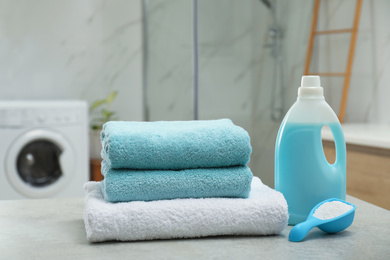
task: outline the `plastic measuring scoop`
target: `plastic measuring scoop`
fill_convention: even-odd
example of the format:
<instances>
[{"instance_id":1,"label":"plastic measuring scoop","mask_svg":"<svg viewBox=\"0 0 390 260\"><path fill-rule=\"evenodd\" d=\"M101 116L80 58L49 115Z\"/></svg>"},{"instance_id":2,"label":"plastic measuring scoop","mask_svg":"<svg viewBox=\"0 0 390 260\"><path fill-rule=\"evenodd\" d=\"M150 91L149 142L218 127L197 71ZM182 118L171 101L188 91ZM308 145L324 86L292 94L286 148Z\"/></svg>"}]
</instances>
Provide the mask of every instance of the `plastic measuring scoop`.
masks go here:
<instances>
[{"instance_id":1,"label":"plastic measuring scoop","mask_svg":"<svg viewBox=\"0 0 390 260\"><path fill-rule=\"evenodd\" d=\"M332 198L334 199L329 199L321 202L314 207L309 214L308 218L303 222L298 224L292 228L289 234L289 240L293 242L298 242L302 240L308 233L312 228L317 227L321 230L328 233L335 233L343 231L351 225L354 219L355 212L356 206L343 200ZM317 209L322 205L327 202L331 202L334 201L338 201L346 204L353 207L350 210L340 215L331 218L321 219L314 216Z\"/></svg>"}]
</instances>

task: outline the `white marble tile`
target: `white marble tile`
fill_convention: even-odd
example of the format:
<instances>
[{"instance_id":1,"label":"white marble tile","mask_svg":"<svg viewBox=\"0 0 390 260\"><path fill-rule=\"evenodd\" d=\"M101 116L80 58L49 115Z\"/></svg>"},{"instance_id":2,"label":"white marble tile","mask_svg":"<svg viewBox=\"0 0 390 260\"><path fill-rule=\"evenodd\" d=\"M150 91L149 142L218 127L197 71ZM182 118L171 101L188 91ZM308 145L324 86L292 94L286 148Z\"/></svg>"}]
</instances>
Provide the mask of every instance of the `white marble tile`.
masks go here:
<instances>
[{"instance_id":1,"label":"white marble tile","mask_svg":"<svg viewBox=\"0 0 390 260\"><path fill-rule=\"evenodd\" d=\"M387 28L390 21L388 14L390 10L390 3L387 1L372 1L363 1L351 77L345 121L348 123L371 123L390 124L390 117L386 114L390 107L388 100L390 93L388 86L390 78L385 71L389 70L390 51L388 47L390 43L390 30ZM321 13L325 19L320 20L320 28L325 29L334 29L347 28L351 26L354 17L355 7L355 1L341 1L336 0L324 2L321 6ZM322 58L319 62L322 69L342 69L345 64L346 59L344 53L349 51L349 37L327 37L326 41L322 49L317 50ZM325 79L331 91L325 91L329 95L327 100L337 113L340 106L341 95L341 91L343 84L343 78L339 79Z\"/></svg>"},{"instance_id":2,"label":"white marble tile","mask_svg":"<svg viewBox=\"0 0 390 260\"><path fill-rule=\"evenodd\" d=\"M64 1L58 0L14 1L0 1L0 72L0 96L5 99L85 99L91 102L96 99L102 98L115 89L120 92L112 108L118 112L121 119L142 120L142 66L141 15L140 0L128 1L124 0L106 1L100 0Z\"/></svg>"},{"instance_id":3,"label":"white marble tile","mask_svg":"<svg viewBox=\"0 0 390 260\"><path fill-rule=\"evenodd\" d=\"M240 3L236 1L205 1L199 0L199 95L200 119L208 119L226 117L232 118L235 123L244 127L250 133L253 150L250 164L255 175L261 177L267 185L273 186L273 166L274 144L281 119L272 121L272 113L278 112L275 108L281 107L284 114L296 100L297 92L304 69L312 15L313 2L304 0L296 1L275 1L277 22L283 32L281 54L283 76L275 76L275 60L271 55L271 49L266 46L273 42L268 30L273 23L271 12L259 1L247 1ZM192 40L191 1L168 1L151 2L152 6L150 14L151 28L150 35L151 41L155 47L150 52L152 63L150 69L151 93L151 119L192 119ZM363 6L351 82L346 121L360 122L389 123L388 115L390 90L387 86L390 81L388 72L390 64L388 19L389 1L363 1ZM321 48L315 50L313 61L317 68L325 70L342 70L346 63L346 57L349 46L349 39L346 35L322 39ZM355 1L323 1L319 26L323 29L335 29L351 26ZM322 78L326 99L337 114L340 108L341 92L343 78ZM284 82L281 88L281 77Z\"/></svg>"},{"instance_id":4,"label":"white marble tile","mask_svg":"<svg viewBox=\"0 0 390 260\"><path fill-rule=\"evenodd\" d=\"M149 113L147 120L187 120L193 118L192 73L192 1L185 1L170 0L166 1L148 1L147 16L147 42L148 48L147 61L147 105Z\"/></svg>"}]
</instances>

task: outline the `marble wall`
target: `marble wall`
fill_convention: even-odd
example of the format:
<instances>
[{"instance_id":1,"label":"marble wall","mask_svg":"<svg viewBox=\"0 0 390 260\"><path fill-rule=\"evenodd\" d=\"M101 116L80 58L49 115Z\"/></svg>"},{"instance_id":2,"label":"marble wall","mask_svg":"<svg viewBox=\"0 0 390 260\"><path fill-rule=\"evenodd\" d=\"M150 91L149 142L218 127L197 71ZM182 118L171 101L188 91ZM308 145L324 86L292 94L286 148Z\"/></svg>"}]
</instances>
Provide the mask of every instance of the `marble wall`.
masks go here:
<instances>
[{"instance_id":1,"label":"marble wall","mask_svg":"<svg viewBox=\"0 0 390 260\"><path fill-rule=\"evenodd\" d=\"M297 91L304 68L312 16L313 1L271 1L275 7L275 16L261 1L249 0L245 1L223 0L208 1L198 0L199 73L199 119L209 119L225 117L230 118L249 132L253 149L250 165L255 175L259 176L267 184L273 187L273 168L275 139L282 117L296 99ZM173 119L193 119L192 86L192 1L168 0L159 1L148 1L148 49L148 106L150 120ZM389 19L387 14L390 10L390 1L363 1L362 14L359 29L348 104L345 122L390 123L387 112L390 108L387 100L390 95L389 61ZM341 71L345 69L349 43L349 35L336 35L316 41L313 60L313 70L320 69L324 71ZM343 28L352 26L355 1L328 0L322 2L319 29ZM339 109L343 79L322 77L326 99L337 113ZM275 40L273 28L280 28L281 37L277 47L280 52L276 55L272 47Z\"/></svg>"},{"instance_id":2,"label":"marble wall","mask_svg":"<svg viewBox=\"0 0 390 260\"><path fill-rule=\"evenodd\" d=\"M84 99L90 102L104 97L113 90L118 90L119 94L112 106L122 120L142 120L142 25L141 0L136 0L33 0L0 0L0 99Z\"/></svg>"},{"instance_id":3,"label":"marble wall","mask_svg":"<svg viewBox=\"0 0 390 260\"><path fill-rule=\"evenodd\" d=\"M193 92L192 0L33 0L0 0L0 99L85 99L90 102L103 97L114 90L119 90L119 95L113 106L122 120L185 120L193 118ZM305 62L312 12L312 1L302 0L288 1L274 0L275 15L259 0L236 1L232 0L198 0L199 72L199 118L204 119L227 117L250 132L253 149L250 165L255 175L260 176L265 183L273 187L273 163L275 139L283 115L295 100ZM365 0L363 5L345 122L360 122L390 124L389 110L390 78L389 18L390 2L385 0ZM348 48L348 36L325 39L317 46L313 65L325 70L342 70L345 63L342 53ZM321 10L321 26L325 29L338 28L351 25L355 1L327 0ZM322 79L327 100L337 112L339 106L341 79ZM281 35L276 49L272 47L275 40L274 27L280 28ZM142 23L142 3L146 4L146 24ZM147 113L143 118L143 97ZM145 55L145 71L143 71L143 55ZM145 72L145 85L141 76ZM143 44L143 32L147 41Z\"/></svg>"},{"instance_id":4,"label":"marble wall","mask_svg":"<svg viewBox=\"0 0 390 260\"><path fill-rule=\"evenodd\" d=\"M259 176L265 184L273 186L274 149L277 132L284 114L295 99L303 68L309 28L311 5L304 5L304 1L294 1L295 4L302 4L301 9L288 2L275 2L275 20L271 10L259 1L216 0L212 1L198 0L199 93L199 119L229 118L249 132L253 149L250 166L255 176ZM166 1L148 1L148 62L147 104L150 120L177 120L193 118L192 82L192 1L168 0ZM277 50L273 49L274 39L270 30L278 26L281 36L278 43ZM276 57L274 51L279 52Z\"/></svg>"},{"instance_id":5,"label":"marble wall","mask_svg":"<svg viewBox=\"0 0 390 260\"><path fill-rule=\"evenodd\" d=\"M144 25L145 37L145 50L147 58L145 61L146 75L145 88L146 86L146 106L147 108L146 119L151 121L160 120L191 120L193 115L192 102L192 84L193 80L192 69L192 1L184 0L165 0L163 1L146 1L145 19L147 23Z\"/></svg>"},{"instance_id":6,"label":"marble wall","mask_svg":"<svg viewBox=\"0 0 390 260\"><path fill-rule=\"evenodd\" d=\"M389 27L390 21L388 14L390 11L390 2L385 0L370 0L368 1L363 1L351 78L350 88L348 102L345 119L345 123L352 123L390 124L390 117L388 114L390 107L388 100L390 96L390 90L389 86L390 82L390 43L390 31ZM341 34L321 39L316 48L318 56L316 62L316 66L324 71L345 71L347 55L349 48L350 34ZM321 7L320 20L319 25L321 29L336 29L352 27L356 1L347 1L333 0L324 2ZM328 88L326 92L328 101L335 110L339 111L341 92L343 82L343 78L332 78L330 79L324 79L324 87Z\"/></svg>"}]
</instances>

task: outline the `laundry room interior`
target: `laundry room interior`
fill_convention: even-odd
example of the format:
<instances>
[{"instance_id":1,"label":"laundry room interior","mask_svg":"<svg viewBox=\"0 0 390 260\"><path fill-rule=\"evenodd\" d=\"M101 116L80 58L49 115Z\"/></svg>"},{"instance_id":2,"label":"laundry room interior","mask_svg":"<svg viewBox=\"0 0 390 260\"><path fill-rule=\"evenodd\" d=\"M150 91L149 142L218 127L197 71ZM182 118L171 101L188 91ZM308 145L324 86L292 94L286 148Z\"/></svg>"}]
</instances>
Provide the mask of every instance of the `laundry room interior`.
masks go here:
<instances>
[{"instance_id":1,"label":"laundry room interior","mask_svg":"<svg viewBox=\"0 0 390 260\"><path fill-rule=\"evenodd\" d=\"M336 113L343 113L342 122L351 156L356 162L365 161L368 170L354 164L347 167L360 171L356 178L350 181L347 188L351 194L390 209L389 191L390 179L390 119L389 114L390 79L389 16L390 6L388 1L363 1L354 39L351 33L338 33L318 36L310 47L314 1L269 1L249 0L244 2L231 0L206 1L90 0L76 1L24 0L16 1L6 0L0 2L0 44L1 150L1 184L13 190L7 166L12 163L7 161L17 140L30 130L51 130L69 141L70 153L85 151L84 155L73 154L66 164L74 164L82 178L73 184L78 192L72 193L72 188L60 195L53 191L36 198L83 196L82 187L86 180L100 180L100 130L104 121L158 121L230 119L249 133L253 150L249 164L254 174L270 187L274 187L274 163L275 143L279 127L286 113L296 99L296 92L308 63L309 49L311 54L310 74L320 74L326 100ZM321 2L317 25L317 30L337 30L341 28L352 28L356 19L355 1L332 1ZM2 193L0 199L30 198L14 190L15 197ZM33 154L27 152L24 164L34 164ZM332 146L332 141L324 139L324 149ZM80 108L74 107L73 101L83 103ZM362 187L362 183L370 183L372 188ZM347 95L343 94L348 76ZM77 130L66 130L73 125ZM370 174L374 168L379 174ZM38 189L46 186L37 184Z\"/></svg>"},{"instance_id":2,"label":"laundry room interior","mask_svg":"<svg viewBox=\"0 0 390 260\"><path fill-rule=\"evenodd\" d=\"M384 0L28 0L0 0L0 259L357 259L388 259L390 251L390 0Z\"/></svg>"}]
</instances>

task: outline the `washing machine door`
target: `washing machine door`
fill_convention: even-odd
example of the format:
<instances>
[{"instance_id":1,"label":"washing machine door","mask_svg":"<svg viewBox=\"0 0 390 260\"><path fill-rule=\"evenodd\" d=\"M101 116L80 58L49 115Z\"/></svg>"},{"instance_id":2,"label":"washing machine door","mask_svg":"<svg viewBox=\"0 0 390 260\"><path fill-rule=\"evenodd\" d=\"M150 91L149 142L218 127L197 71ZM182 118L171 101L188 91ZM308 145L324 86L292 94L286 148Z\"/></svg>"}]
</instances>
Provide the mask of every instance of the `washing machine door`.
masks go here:
<instances>
[{"instance_id":1,"label":"washing machine door","mask_svg":"<svg viewBox=\"0 0 390 260\"><path fill-rule=\"evenodd\" d=\"M61 191L71 178L75 160L70 143L60 134L51 130L43 129L35 129L27 132L18 137L12 144L7 155L6 164L6 173L7 177L14 189L23 195L29 198L47 198Z\"/></svg>"}]
</instances>

